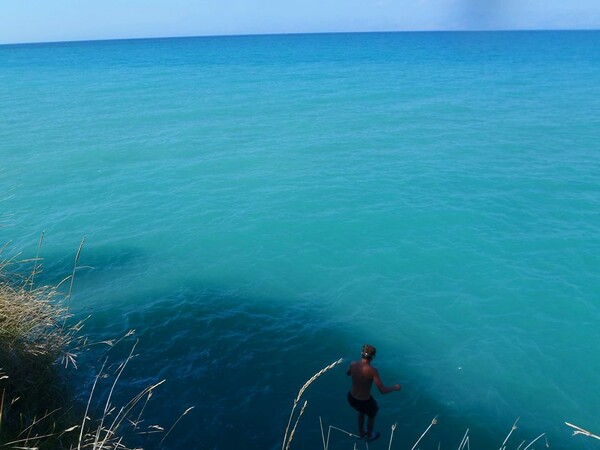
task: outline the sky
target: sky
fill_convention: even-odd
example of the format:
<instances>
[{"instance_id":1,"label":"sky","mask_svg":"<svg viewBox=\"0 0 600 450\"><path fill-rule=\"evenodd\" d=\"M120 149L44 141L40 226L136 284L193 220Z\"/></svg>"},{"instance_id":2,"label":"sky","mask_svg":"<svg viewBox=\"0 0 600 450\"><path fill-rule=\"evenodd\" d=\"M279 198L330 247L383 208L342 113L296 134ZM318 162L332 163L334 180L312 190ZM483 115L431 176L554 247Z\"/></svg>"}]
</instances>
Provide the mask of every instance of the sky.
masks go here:
<instances>
[{"instance_id":1,"label":"sky","mask_svg":"<svg viewBox=\"0 0 600 450\"><path fill-rule=\"evenodd\" d=\"M570 29L600 29L600 0L0 0L0 44L39 42L157 37L289 33L395 31L448 30Z\"/></svg>"}]
</instances>

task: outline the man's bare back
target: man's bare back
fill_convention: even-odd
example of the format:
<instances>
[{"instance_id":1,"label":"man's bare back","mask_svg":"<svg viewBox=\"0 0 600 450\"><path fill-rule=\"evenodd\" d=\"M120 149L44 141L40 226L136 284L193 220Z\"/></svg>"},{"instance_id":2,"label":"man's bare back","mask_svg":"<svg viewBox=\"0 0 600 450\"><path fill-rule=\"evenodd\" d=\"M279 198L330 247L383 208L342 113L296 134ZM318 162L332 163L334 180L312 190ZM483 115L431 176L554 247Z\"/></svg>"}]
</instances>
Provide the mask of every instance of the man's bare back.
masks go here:
<instances>
[{"instance_id":1,"label":"man's bare back","mask_svg":"<svg viewBox=\"0 0 600 450\"><path fill-rule=\"evenodd\" d=\"M353 397L359 400L368 400L371 394L370 393L374 377L374 374L377 374L377 369L371 366L367 360L361 360L352 362L348 371L352 378L352 384L351 393Z\"/></svg>"}]
</instances>

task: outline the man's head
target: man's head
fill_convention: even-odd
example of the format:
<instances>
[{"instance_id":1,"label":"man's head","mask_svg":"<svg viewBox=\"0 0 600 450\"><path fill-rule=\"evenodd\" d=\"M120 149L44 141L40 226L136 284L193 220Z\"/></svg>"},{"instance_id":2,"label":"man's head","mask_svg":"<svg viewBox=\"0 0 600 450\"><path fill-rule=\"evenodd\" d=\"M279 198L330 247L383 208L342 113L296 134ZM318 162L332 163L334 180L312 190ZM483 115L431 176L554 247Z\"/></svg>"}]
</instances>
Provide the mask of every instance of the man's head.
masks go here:
<instances>
[{"instance_id":1,"label":"man's head","mask_svg":"<svg viewBox=\"0 0 600 450\"><path fill-rule=\"evenodd\" d=\"M373 346L368 344L364 344L362 348L361 355L363 359L372 360L373 358L376 354L376 348Z\"/></svg>"}]
</instances>

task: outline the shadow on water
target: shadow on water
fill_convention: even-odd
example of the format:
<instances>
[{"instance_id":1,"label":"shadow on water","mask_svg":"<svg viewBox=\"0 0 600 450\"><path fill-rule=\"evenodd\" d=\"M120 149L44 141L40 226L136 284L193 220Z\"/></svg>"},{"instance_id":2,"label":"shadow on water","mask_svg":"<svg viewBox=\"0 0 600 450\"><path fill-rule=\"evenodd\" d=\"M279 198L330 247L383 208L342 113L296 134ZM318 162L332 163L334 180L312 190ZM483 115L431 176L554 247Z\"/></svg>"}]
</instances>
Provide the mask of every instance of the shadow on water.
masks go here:
<instances>
[{"instance_id":1,"label":"shadow on water","mask_svg":"<svg viewBox=\"0 0 600 450\"><path fill-rule=\"evenodd\" d=\"M303 398L309 402L298 428L292 447L298 449L322 447L319 421L354 433L357 418L344 399L350 382L344 373L350 360L356 357L361 343L357 341L358 324L331 316L326 308L280 299L251 297L237 290L189 283L160 291L153 291L137 298L114 298L111 304L95 310L86 331L96 340L117 338L129 329L137 329L138 356L131 361L118 387L116 404L125 402L150 384L166 379L144 411L147 424L159 424L167 430L186 408L194 406L194 410L182 419L161 448L258 449L279 449L293 400L306 380L323 367L341 357L345 359L343 363L321 377L307 390ZM383 396L376 394L381 410L376 424L382 435L379 446L387 448L392 423L397 423L392 449L410 449L436 415L439 421L423 439L420 448L457 448L467 428L473 447L498 449L513 423L499 423L491 417L467 417L428 394L427 386L421 385L419 372L407 366L381 371L385 383L401 382L404 387L402 393ZM81 291L119 273L125 277L129 268L138 267L146 257L141 250L131 247L95 247L88 246L79 262L76 290ZM38 284L57 284L72 272L76 252L55 252L44 255L44 270L35 277ZM81 400L86 400L94 378L93 365L82 368L75 376L84 387L79 393ZM522 440L530 441L544 430L531 430L523 420L510 442L515 449ZM353 448L354 439L334 430L330 448ZM131 437L147 449L157 448L161 438L152 435ZM111 350L111 361L121 362L132 348L126 342ZM552 435L549 442L553 448L569 448L569 432L558 443ZM91 351L82 357L96 359L99 352ZM584 440L578 448L591 448L591 444ZM79 313L87 316L87 307L83 306ZM23 265L23 274L31 269Z\"/></svg>"},{"instance_id":2,"label":"shadow on water","mask_svg":"<svg viewBox=\"0 0 600 450\"><path fill-rule=\"evenodd\" d=\"M86 245L77 263L76 281L78 285L83 281L89 282L106 277L118 270L125 270L144 261L146 254L138 247L117 245L109 246L100 246ZM63 250L59 249L48 251L42 249L39 271L36 275L36 283L40 285L49 285L54 286L59 284L67 277L72 274L78 249ZM23 265L20 272L29 273L33 267L33 261Z\"/></svg>"},{"instance_id":3,"label":"shadow on water","mask_svg":"<svg viewBox=\"0 0 600 450\"><path fill-rule=\"evenodd\" d=\"M326 309L267 298L252 298L234 289L211 288L190 284L138 298L117 300L114 308L98 311L89 322L87 332L102 339L113 338L130 329L135 329L140 342L136 358L131 361L117 390L117 398L124 402L150 384L166 379L144 411L146 424L159 424L167 430L187 407L195 406L194 410L180 421L161 448L236 449L279 449L293 400L304 382L323 367L341 357L345 362L319 378L303 395L309 404L298 428L292 447L298 449L313 449L322 447L319 422L354 432L357 418L345 401L349 382L345 373L349 360L356 357L362 342L356 342L356 325L328 315ZM512 423L495 424L489 417L467 418L423 393L427 390L419 382L419 374L406 367L381 372L385 383L400 381L404 386L403 392L384 396L376 395L382 409L376 423L383 434L378 447L388 448L390 426L397 421L393 449L410 449L435 416L439 416L439 423L424 437L421 448L457 448L466 429L470 428L471 446L481 448L499 448ZM353 448L354 439L334 431L330 448ZM523 423L511 441L515 449L521 440L532 440L537 434ZM148 449L158 448L160 439L155 436L134 436L138 444ZM124 359L131 348L125 345L113 350L112 360Z\"/></svg>"},{"instance_id":4,"label":"shadow on water","mask_svg":"<svg viewBox=\"0 0 600 450\"><path fill-rule=\"evenodd\" d=\"M301 308L279 309L275 306L269 307L266 299L247 298L235 291L207 289L196 287L182 287L171 293L146 300L146 307L117 314L123 330L136 328L140 341L139 356L130 362L128 370L130 382L122 384L120 395L125 399L146 386L163 378L167 380L146 408L146 418L167 428L188 406L195 406L195 410L183 419L165 444L165 448L238 448L255 449L276 448L282 436L292 400L306 379L323 366L338 358L345 340L333 319L317 323ZM118 327L113 314L106 312L92 318L89 333ZM152 437L141 443L147 448L157 448L157 442ZM120 355L114 353L113 358L124 357L127 350L124 346Z\"/></svg>"}]
</instances>

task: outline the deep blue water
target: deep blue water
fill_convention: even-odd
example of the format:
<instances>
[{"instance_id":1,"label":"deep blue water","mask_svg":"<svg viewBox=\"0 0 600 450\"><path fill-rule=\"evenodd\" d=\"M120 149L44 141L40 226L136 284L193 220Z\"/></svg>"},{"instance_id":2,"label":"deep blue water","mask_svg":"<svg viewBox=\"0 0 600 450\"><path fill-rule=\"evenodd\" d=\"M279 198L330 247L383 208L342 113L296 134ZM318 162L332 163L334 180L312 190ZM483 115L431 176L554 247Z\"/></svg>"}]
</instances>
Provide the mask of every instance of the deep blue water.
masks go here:
<instances>
[{"instance_id":1,"label":"deep blue water","mask_svg":"<svg viewBox=\"0 0 600 450\"><path fill-rule=\"evenodd\" d=\"M599 433L600 311L600 32L398 33L223 37L0 46L0 243L12 241L5 254L36 255L39 236L44 231L42 283L56 283L71 273L78 244L85 235L72 304L78 318L91 314L85 329L96 340L115 338L134 328L140 343L118 386L117 401L124 401L150 383L166 378L146 408L146 425L157 423L168 428L187 407L194 406L163 443L166 449L279 449L291 404L304 380L339 357L347 360L315 381L306 394L309 401L292 448L319 448L319 420L353 432L356 418L346 403L346 365L367 341L378 347L377 365L385 383L403 383L402 393L376 397L382 406L377 422L386 447L391 424L398 422L393 448L409 449L436 414L440 419L420 448L456 448L469 427L472 447L498 448L518 416L520 425L508 448L546 432L551 448L593 448L589 438L571 437L565 420ZM72 376L81 381L80 397L86 397L94 369L86 364ZM133 341L131 336L108 353L115 363L128 354ZM352 448L352 439L336 433L334 448ZM98 360L100 345L85 352L82 361ZM140 440L149 448L159 448L155 435Z\"/></svg>"}]
</instances>

